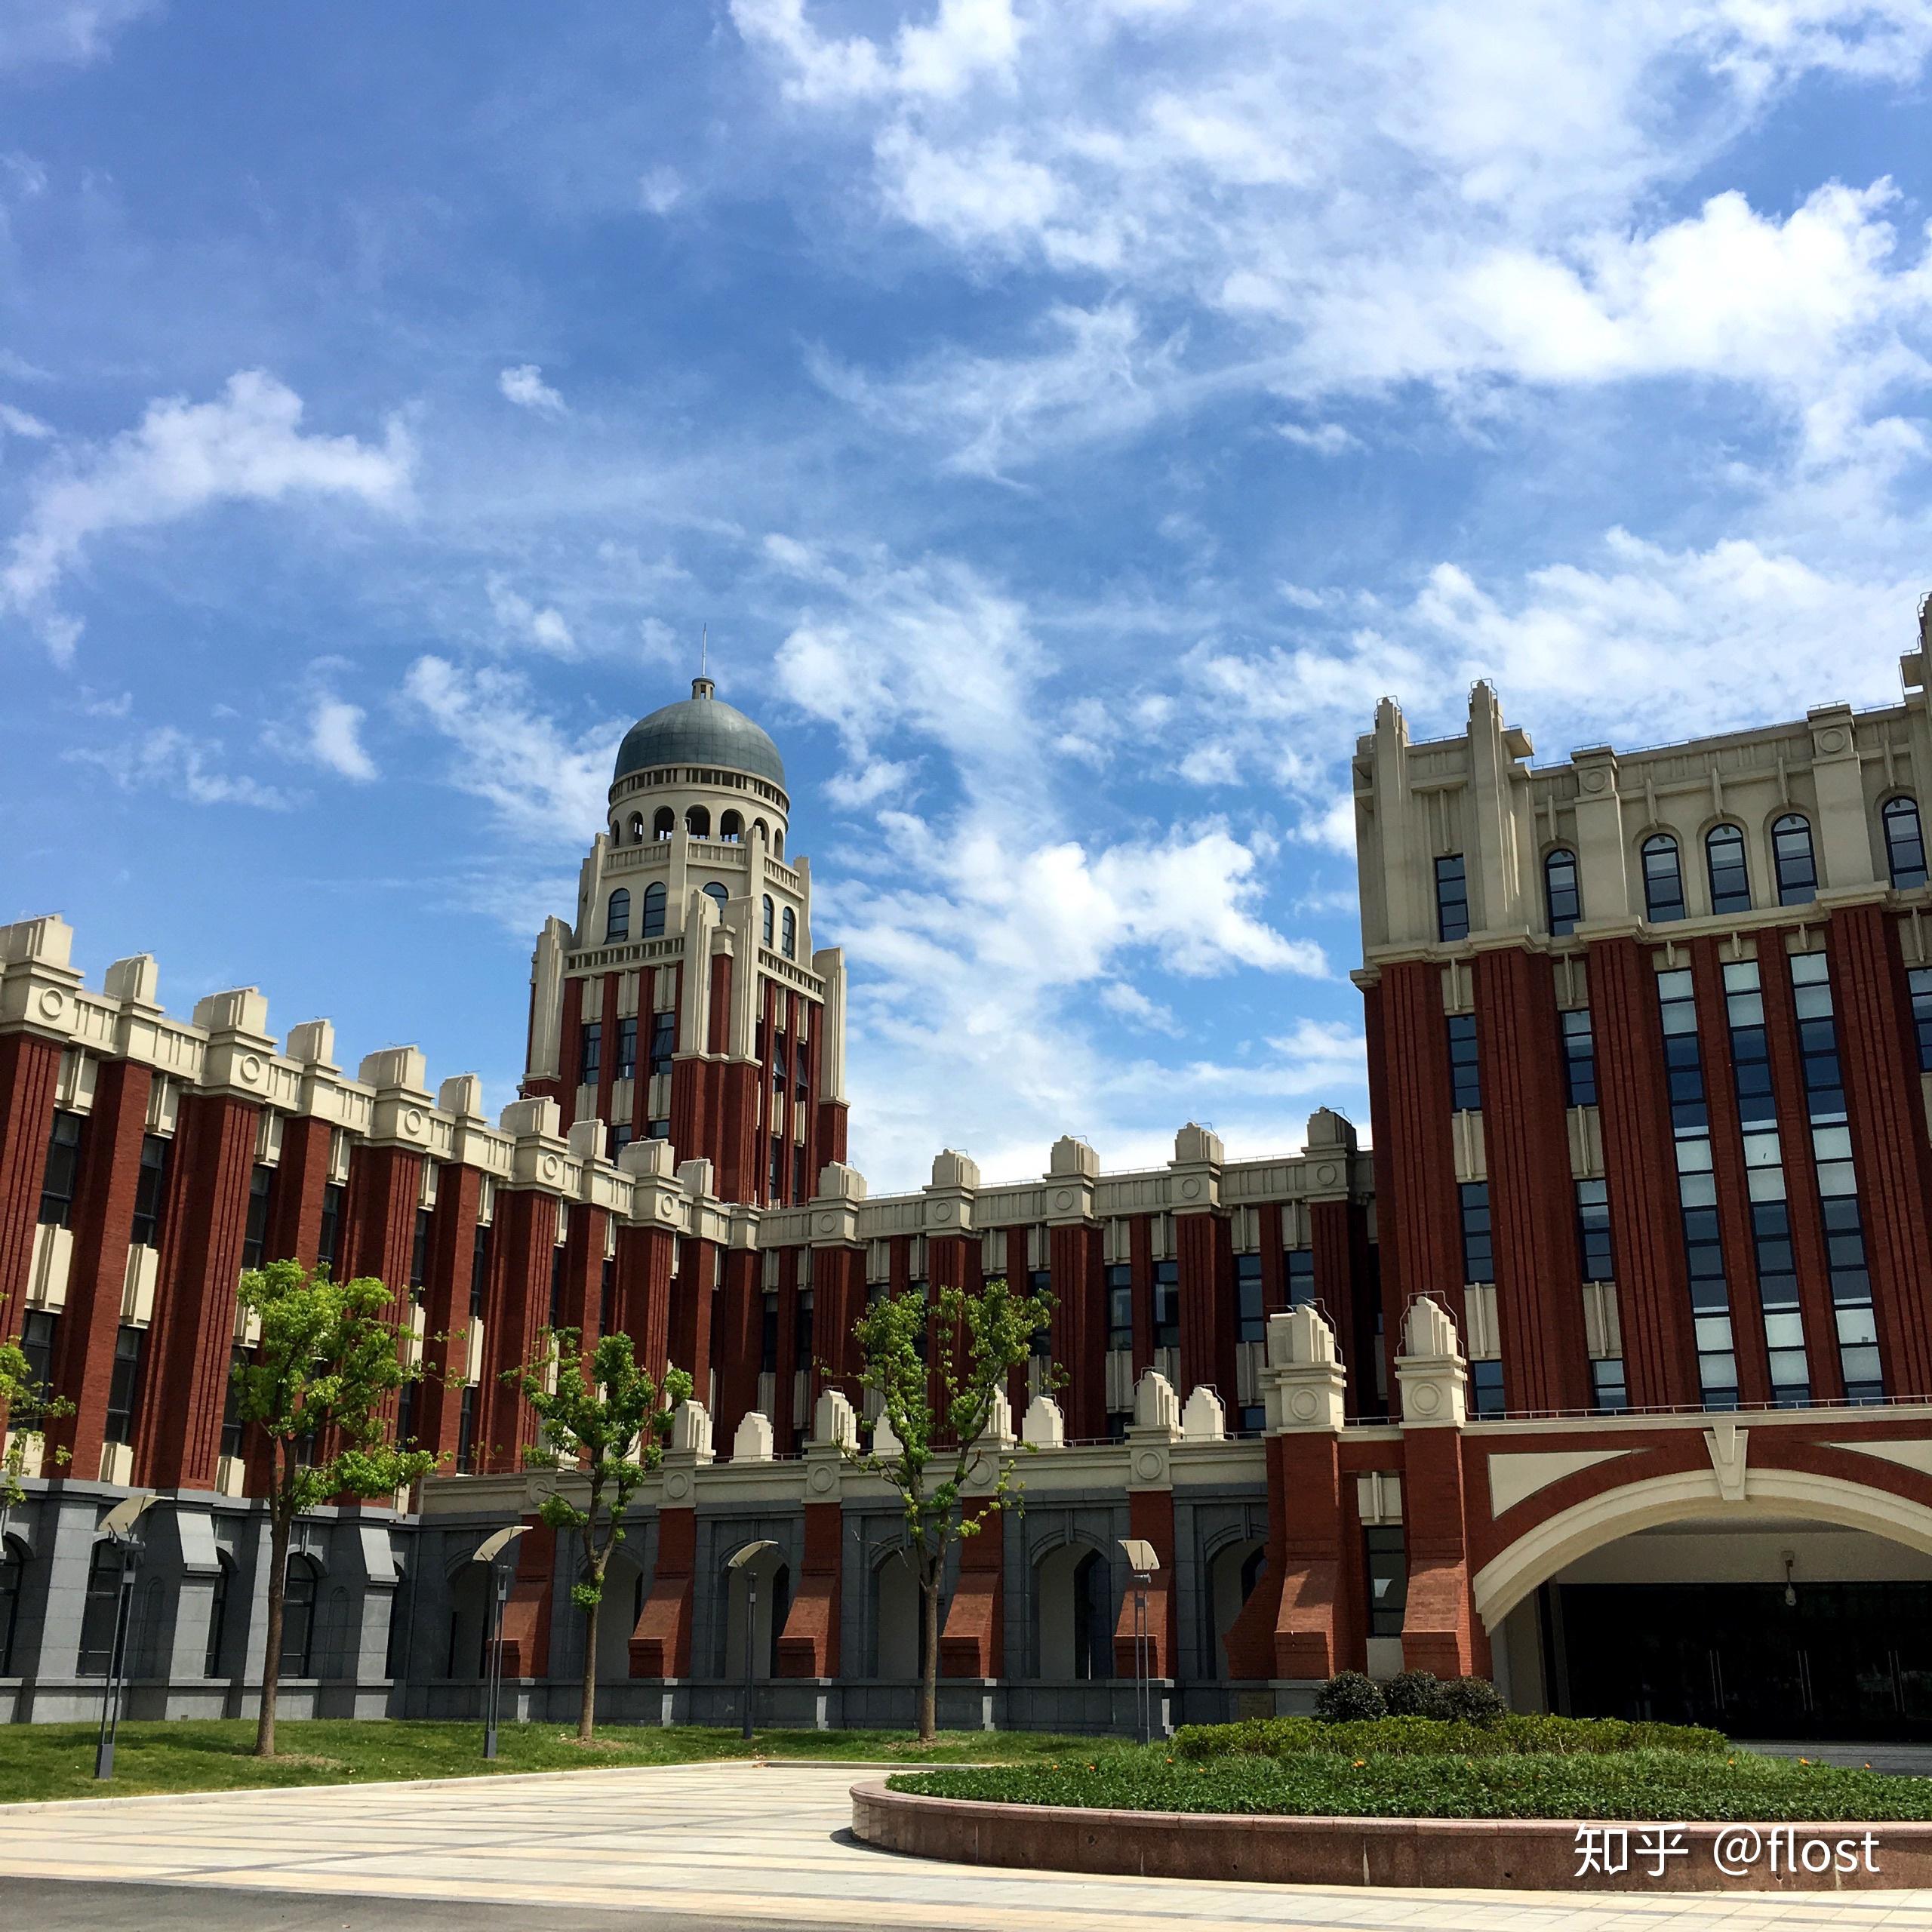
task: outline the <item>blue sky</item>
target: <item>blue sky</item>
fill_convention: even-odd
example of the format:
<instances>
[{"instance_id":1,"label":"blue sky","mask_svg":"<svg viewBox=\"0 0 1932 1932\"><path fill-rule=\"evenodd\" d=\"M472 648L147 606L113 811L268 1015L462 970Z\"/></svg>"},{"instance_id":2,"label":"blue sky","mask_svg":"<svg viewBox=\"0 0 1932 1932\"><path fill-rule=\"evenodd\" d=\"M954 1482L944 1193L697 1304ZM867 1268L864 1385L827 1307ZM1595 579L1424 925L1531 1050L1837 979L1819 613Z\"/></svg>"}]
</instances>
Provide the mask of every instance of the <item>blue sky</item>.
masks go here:
<instances>
[{"instance_id":1,"label":"blue sky","mask_svg":"<svg viewBox=\"0 0 1932 1932\"><path fill-rule=\"evenodd\" d=\"M779 738L818 890L817 941L849 950L854 1160L878 1186L915 1184L942 1144L971 1149L991 1178L1038 1172L1057 1133L1084 1134L1112 1167L1162 1158L1189 1116L1251 1155L1293 1148L1318 1103L1364 1121L1346 761L1381 693L1399 696L1419 736L1456 729L1472 678L1491 676L1544 756L1789 715L1824 699L1888 701L1932 565L1927 466L1929 5L1898 0L1506 0L1368 8L1337 0L666 0L666 4L212 8L147 0L0 1L0 917L63 912L87 970L151 950L172 1008L222 986L260 985L277 1029L328 1014L346 1059L404 1040L509 1098L520 1066L530 940L546 912L566 909L622 730L685 688L704 623L721 689Z\"/></svg>"}]
</instances>

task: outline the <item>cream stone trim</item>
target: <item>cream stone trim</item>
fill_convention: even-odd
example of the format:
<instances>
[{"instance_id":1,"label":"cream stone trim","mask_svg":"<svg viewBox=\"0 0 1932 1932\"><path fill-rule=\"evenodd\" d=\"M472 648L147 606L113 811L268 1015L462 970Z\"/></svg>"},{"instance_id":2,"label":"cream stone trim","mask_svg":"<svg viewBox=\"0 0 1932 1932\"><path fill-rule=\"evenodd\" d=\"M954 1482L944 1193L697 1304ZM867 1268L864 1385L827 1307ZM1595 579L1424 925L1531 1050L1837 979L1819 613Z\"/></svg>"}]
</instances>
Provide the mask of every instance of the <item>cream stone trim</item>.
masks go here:
<instances>
[{"instance_id":1,"label":"cream stone trim","mask_svg":"<svg viewBox=\"0 0 1932 1932\"><path fill-rule=\"evenodd\" d=\"M1837 1442L1828 1445L1840 1450L1870 1456L1924 1474L1932 1475L1932 1441L1920 1440L1912 1441L1859 1441Z\"/></svg>"},{"instance_id":2,"label":"cream stone trim","mask_svg":"<svg viewBox=\"0 0 1932 1932\"><path fill-rule=\"evenodd\" d=\"M1475 1607L1491 1633L1536 1588L1591 1551L1638 1531L1675 1521L1709 1517L1744 1525L1758 1519L1792 1515L1838 1527L1860 1530L1932 1555L1932 1509L1844 1479L1776 1468L1750 1471L1740 1500L1727 1503L1721 1496L1714 1469L1678 1472L1621 1486L1561 1512L1521 1537L1476 1574L1472 1586Z\"/></svg>"},{"instance_id":3,"label":"cream stone trim","mask_svg":"<svg viewBox=\"0 0 1932 1932\"><path fill-rule=\"evenodd\" d=\"M1499 1518L1518 1503L1571 1474L1631 1454L1629 1449L1543 1452L1510 1452L1491 1456L1488 1463L1491 1518Z\"/></svg>"}]
</instances>

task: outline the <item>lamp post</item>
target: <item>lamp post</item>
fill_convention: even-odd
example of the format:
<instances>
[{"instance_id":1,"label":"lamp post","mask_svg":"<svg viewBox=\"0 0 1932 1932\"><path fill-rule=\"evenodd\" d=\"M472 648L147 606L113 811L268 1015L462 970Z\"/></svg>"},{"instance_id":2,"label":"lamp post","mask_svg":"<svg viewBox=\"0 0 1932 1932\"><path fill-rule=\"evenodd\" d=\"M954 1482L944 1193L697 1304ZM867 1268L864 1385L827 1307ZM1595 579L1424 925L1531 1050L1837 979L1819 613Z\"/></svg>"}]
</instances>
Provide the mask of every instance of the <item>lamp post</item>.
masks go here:
<instances>
[{"instance_id":1,"label":"lamp post","mask_svg":"<svg viewBox=\"0 0 1932 1932\"><path fill-rule=\"evenodd\" d=\"M755 1693L755 1651L756 1595L756 1571L752 1566L764 1553L779 1547L775 1542L768 1540L750 1543L737 1550L728 1561L728 1571L743 1571L746 1585L744 1652L744 1697L742 1727L742 1739L749 1742L753 1734L752 1706Z\"/></svg>"},{"instance_id":2,"label":"lamp post","mask_svg":"<svg viewBox=\"0 0 1932 1932\"><path fill-rule=\"evenodd\" d=\"M1158 1555L1151 1543L1139 1538L1118 1541L1131 1573L1134 1595L1134 1631L1137 1743L1144 1746L1151 1742L1152 1726L1152 1635L1148 1618L1147 1595L1154 1574L1160 1567Z\"/></svg>"},{"instance_id":3,"label":"lamp post","mask_svg":"<svg viewBox=\"0 0 1932 1932\"><path fill-rule=\"evenodd\" d=\"M134 1533L135 1525L155 1497L150 1493L128 1498L116 1506L101 1522L99 1533L119 1551L121 1562L114 1625L106 1682L94 1775L98 1781L112 1778L125 1664L125 1653L134 1580L145 1545Z\"/></svg>"},{"instance_id":4,"label":"lamp post","mask_svg":"<svg viewBox=\"0 0 1932 1932\"><path fill-rule=\"evenodd\" d=\"M509 1581L509 1567L497 1563L499 1555L524 1534L529 1525L520 1524L500 1529L485 1540L475 1553L472 1561L485 1565L489 1598L490 1632L487 1654L484 1759L494 1761L497 1755L497 1739L502 1670L502 1623Z\"/></svg>"}]
</instances>

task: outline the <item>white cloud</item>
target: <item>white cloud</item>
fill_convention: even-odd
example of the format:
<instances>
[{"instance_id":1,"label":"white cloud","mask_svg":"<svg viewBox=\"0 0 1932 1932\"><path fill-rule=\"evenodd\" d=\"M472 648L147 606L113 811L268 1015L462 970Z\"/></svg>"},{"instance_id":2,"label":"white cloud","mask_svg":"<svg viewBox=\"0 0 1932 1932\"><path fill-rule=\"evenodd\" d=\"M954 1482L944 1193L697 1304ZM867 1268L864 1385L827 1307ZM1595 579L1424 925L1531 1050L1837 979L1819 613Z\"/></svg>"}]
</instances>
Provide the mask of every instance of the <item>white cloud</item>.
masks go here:
<instances>
[{"instance_id":1,"label":"white cloud","mask_svg":"<svg viewBox=\"0 0 1932 1932\"><path fill-rule=\"evenodd\" d=\"M667 165L660 165L647 171L640 178L638 186L639 206L649 213L661 217L669 214L687 196L687 188L678 171Z\"/></svg>"},{"instance_id":2,"label":"white cloud","mask_svg":"<svg viewBox=\"0 0 1932 1932\"><path fill-rule=\"evenodd\" d=\"M158 0L0 0L0 71L41 64L88 65L104 57L114 37L129 23L158 10Z\"/></svg>"},{"instance_id":3,"label":"white cloud","mask_svg":"<svg viewBox=\"0 0 1932 1932\"><path fill-rule=\"evenodd\" d=\"M121 789L130 792L161 790L200 806L235 804L275 811L288 811L300 801L299 795L261 783L245 772L230 769L229 751L218 741L192 737L177 728L168 726L153 728L127 745L108 751L76 750L64 754L71 760L99 767Z\"/></svg>"},{"instance_id":4,"label":"white cloud","mask_svg":"<svg viewBox=\"0 0 1932 1932\"><path fill-rule=\"evenodd\" d=\"M401 688L406 704L453 747L446 780L455 789L486 801L500 828L517 837L571 850L583 847L604 822L610 773L622 726L610 722L574 735L543 712L523 678L493 666L469 670L430 654L413 663Z\"/></svg>"},{"instance_id":5,"label":"white cloud","mask_svg":"<svg viewBox=\"0 0 1932 1932\"><path fill-rule=\"evenodd\" d=\"M515 643L530 645L548 654L565 657L575 654L575 640L568 622L554 606L538 606L512 588L502 575L492 573L485 581L492 613L504 633Z\"/></svg>"},{"instance_id":6,"label":"white cloud","mask_svg":"<svg viewBox=\"0 0 1932 1932\"><path fill-rule=\"evenodd\" d=\"M39 419L14 406L0 402L0 429L12 435L32 440L46 440L54 434L51 426Z\"/></svg>"},{"instance_id":7,"label":"white cloud","mask_svg":"<svg viewBox=\"0 0 1932 1932\"><path fill-rule=\"evenodd\" d=\"M1358 439L1342 426L1331 422L1324 422L1311 426L1285 422L1275 426L1276 433L1287 441L1320 455L1334 456L1360 446Z\"/></svg>"},{"instance_id":8,"label":"white cloud","mask_svg":"<svg viewBox=\"0 0 1932 1932\"><path fill-rule=\"evenodd\" d=\"M804 0L731 0L733 20L746 40L771 49L788 67L786 91L792 99L812 103L882 95L950 100L979 79L1010 77L1017 60L1023 30L1009 0L940 0L928 25L902 24L889 48L860 36L833 39L821 35L808 20Z\"/></svg>"},{"instance_id":9,"label":"white cloud","mask_svg":"<svg viewBox=\"0 0 1932 1932\"><path fill-rule=\"evenodd\" d=\"M221 502L278 502L293 496L334 497L394 512L408 503L413 457L411 442L399 420L392 418L381 445L301 432L302 398L274 377L257 370L232 376L217 401L197 404L176 397L150 403L139 426L97 447L62 447L33 481L28 513L0 576L0 595L14 611L34 617L57 660L70 657L80 626L52 601L60 580L95 540L109 532L173 523Z\"/></svg>"},{"instance_id":10,"label":"white cloud","mask_svg":"<svg viewBox=\"0 0 1932 1932\"><path fill-rule=\"evenodd\" d=\"M368 782L379 776L376 766L361 742L360 731L365 716L363 709L326 694L315 701L309 720L309 748L315 761L354 781Z\"/></svg>"},{"instance_id":11,"label":"white cloud","mask_svg":"<svg viewBox=\"0 0 1932 1932\"><path fill-rule=\"evenodd\" d=\"M499 374L498 386L503 396L515 405L542 414L558 417L568 413L561 393L543 381L540 366L533 364L526 364L505 368Z\"/></svg>"}]
</instances>

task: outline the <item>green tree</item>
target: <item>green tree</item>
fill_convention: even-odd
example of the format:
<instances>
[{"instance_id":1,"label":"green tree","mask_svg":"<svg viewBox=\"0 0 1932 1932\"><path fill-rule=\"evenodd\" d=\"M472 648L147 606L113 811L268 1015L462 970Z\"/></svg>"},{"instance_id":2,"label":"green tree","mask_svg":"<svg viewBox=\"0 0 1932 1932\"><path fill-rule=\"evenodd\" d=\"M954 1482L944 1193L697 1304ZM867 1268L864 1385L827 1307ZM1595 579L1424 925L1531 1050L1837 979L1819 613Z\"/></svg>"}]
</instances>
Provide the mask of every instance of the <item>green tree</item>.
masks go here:
<instances>
[{"instance_id":1,"label":"green tree","mask_svg":"<svg viewBox=\"0 0 1932 1932\"><path fill-rule=\"evenodd\" d=\"M691 1397L692 1378L681 1369L669 1369L662 1385L636 1362L631 1337L622 1331L605 1335L586 1359L580 1349L580 1331L550 1331L544 1352L532 1362L504 1373L503 1380L518 1387L541 1423L541 1440L525 1451L525 1465L575 1472L586 1486L581 1504L560 1490L543 1502L540 1518L551 1528L578 1533L581 1553L571 1599L586 1618L578 1730L580 1743L593 1741L599 1617L610 1557L626 1535L623 1521L632 1496L650 1472L659 1466L672 1426L671 1409Z\"/></svg>"},{"instance_id":2,"label":"green tree","mask_svg":"<svg viewBox=\"0 0 1932 1932\"><path fill-rule=\"evenodd\" d=\"M880 1417L862 1426L872 1432L870 1444L846 1451L847 1460L897 1490L903 1505L903 1550L915 1567L921 1592L924 1660L918 1708L919 1739L929 1743L935 1739L941 1595L947 1553L955 1543L980 1531L985 1515L1016 1506L1021 1498L1012 1459L980 1441L1011 1371L1027 1361L1035 1333L1048 1327L1055 1302L1051 1295L1015 1296L1004 1278L993 1278L977 1294L946 1286L930 1297L923 1289L870 1305L853 1327L861 1357L860 1386L880 1398ZM991 1464L991 1487L975 1494L976 1514L965 1514L964 1491L983 1481ZM877 1424L882 1420L895 1440L881 1450Z\"/></svg>"},{"instance_id":3,"label":"green tree","mask_svg":"<svg viewBox=\"0 0 1932 1932\"><path fill-rule=\"evenodd\" d=\"M232 1371L239 1420L261 1426L271 1443L271 1554L266 1645L256 1754L273 1755L289 1546L296 1520L340 1494L374 1499L414 1483L443 1459L434 1454L400 1448L391 1442L382 1411L405 1380L420 1380L422 1371L401 1361L395 1330L384 1315L395 1299L382 1281L369 1277L336 1283L323 1268L311 1272L293 1260L278 1260L242 1274L238 1297L242 1308L260 1318L260 1341L251 1357L236 1362Z\"/></svg>"},{"instance_id":4,"label":"green tree","mask_svg":"<svg viewBox=\"0 0 1932 1932\"><path fill-rule=\"evenodd\" d=\"M47 1422L72 1413L72 1402L56 1397L36 1377L24 1350L15 1342L0 1340L0 1429L5 1431L5 1453L0 1455L0 1509L24 1500L22 1478L29 1447L44 1441ZM69 1458L64 1449L57 1459L63 1464Z\"/></svg>"}]
</instances>

